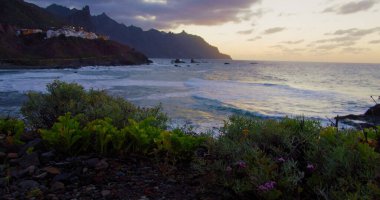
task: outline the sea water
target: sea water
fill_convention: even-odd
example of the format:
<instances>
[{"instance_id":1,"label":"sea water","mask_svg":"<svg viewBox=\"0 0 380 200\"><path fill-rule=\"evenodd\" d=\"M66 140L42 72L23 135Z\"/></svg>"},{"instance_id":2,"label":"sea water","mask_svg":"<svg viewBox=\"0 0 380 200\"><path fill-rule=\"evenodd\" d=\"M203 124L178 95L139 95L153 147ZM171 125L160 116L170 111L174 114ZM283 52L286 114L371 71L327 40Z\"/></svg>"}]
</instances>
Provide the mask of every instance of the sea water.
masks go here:
<instances>
[{"instance_id":1,"label":"sea water","mask_svg":"<svg viewBox=\"0 0 380 200\"><path fill-rule=\"evenodd\" d=\"M28 91L46 92L46 84L56 80L79 83L87 89L94 88L108 91L111 95L120 96L138 105L151 107L160 104L171 119L173 127L185 124L195 127L199 132L221 126L228 117L233 114L240 114L268 118L291 117L302 116L323 121L338 115L357 114L363 113L374 103L370 96L378 97L380 93L380 64L320 63L291 62L249 61L199 60L199 63L192 63L188 60L183 64L173 64L169 59L153 59L154 63L149 65L103 67L105 66L91 66L78 69L18 70L0 70L0 114L5 115L11 115L19 113L20 106L26 98L23 94Z\"/></svg>"}]
</instances>

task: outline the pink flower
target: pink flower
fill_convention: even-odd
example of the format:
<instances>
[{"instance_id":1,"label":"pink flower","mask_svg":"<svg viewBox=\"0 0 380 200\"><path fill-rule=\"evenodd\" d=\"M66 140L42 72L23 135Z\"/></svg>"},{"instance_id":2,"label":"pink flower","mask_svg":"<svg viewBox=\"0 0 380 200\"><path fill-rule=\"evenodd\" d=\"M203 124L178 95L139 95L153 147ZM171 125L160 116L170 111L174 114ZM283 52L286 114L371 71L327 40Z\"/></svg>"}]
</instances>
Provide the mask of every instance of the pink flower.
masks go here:
<instances>
[{"instance_id":1,"label":"pink flower","mask_svg":"<svg viewBox=\"0 0 380 200\"><path fill-rule=\"evenodd\" d=\"M312 164L308 164L306 168L310 171L314 171L315 170L315 166Z\"/></svg>"},{"instance_id":2,"label":"pink flower","mask_svg":"<svg viewBox=\"0 0 380 200\"><path fill-rule=\"evenodd\" d=\"M277 183L274 181L270 181L268 182L267 182L259 186L258 187L259 190L263 192L266 192L274 189L275 188Z\"/></svg>"},{"instance_id":3,"label":"pink flower","mask_svg":"<svg viewBox=\"0 0 380 200\"><path fill-rule=\"evenodd\" d=\"M231 172L232 170L232 169L229 165L226 169L226 172Z\"/></svg>"},{"instance_id":4,"label":"pink flower","mask_svg":"<svg viewBox=\"0 0 380 200\"><path fill-rule=\"evenodd\" d=\"M279 162L285 162L285 159L282 157L281 157L276 160Z\"/></svg>"},{"instance_id":5,"label":"pink flower","mask_svg":"<svg viewBox=\"0 0 380 200\"><path fill-rule=\"evenodd\" d=\"M239 161L234 164L239 168L243 169L247 168L247 166L246 162L242 161Z\"/></svg>"}]
</instances>

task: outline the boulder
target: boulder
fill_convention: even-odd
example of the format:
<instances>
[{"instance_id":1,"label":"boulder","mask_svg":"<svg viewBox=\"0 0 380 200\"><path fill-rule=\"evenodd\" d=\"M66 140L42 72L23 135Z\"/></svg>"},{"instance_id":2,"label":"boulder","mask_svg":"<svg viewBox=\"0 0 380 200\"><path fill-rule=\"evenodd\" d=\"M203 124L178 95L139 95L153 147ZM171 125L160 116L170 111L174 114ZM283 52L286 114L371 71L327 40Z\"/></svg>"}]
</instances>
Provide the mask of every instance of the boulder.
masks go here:
<instances>
[{"instance_id":1,"label":"boulder","mask_svg":"<svg viewBox=\"0 0 380 200\"><path fill-rule=\"evenodd\" d=\"M54 182L51 186L51 190L54 191L60 191L65 189L65 187L64 183L60 182Z\"/></svg>"},{"instance_id":2,"label":"boulder","mask_svg":"<svg viewBox=\"0 0 380 200\"><path fill-rule=\"evenodd\" d=\"M36 147L42 143L42 139L38 138L35 139L31 141L30 141L22 147L18 153L21 156L26 154L28 149L32 148L35 149L36 149Z\"/></svg>"},{"instance_id":3,"label":"boulder","mask_svg":"<svg viewBox=\"0 0 380 200\"><path fill-rule=\"evenodd\" d=\"M35 181L31 180L24 180L22 181L18 184L21 189L21 190L26 191L34 188L38 188L39 187L39 183Z\"/></svg>"},{"instance_id":4,"label":"boulder","mask_svg":"<svg viewBox=\"0 0 380 200\"><path fill-rule=\"evenodd\" d=\"M20 167L24 168L28 168L28 167L33 165L35 166L39 166L40 164L39 157L37 153L36 152L32 152L34 153L24 155L24 156L20 158L18 162Z\"/></svg>"}]
</instances>

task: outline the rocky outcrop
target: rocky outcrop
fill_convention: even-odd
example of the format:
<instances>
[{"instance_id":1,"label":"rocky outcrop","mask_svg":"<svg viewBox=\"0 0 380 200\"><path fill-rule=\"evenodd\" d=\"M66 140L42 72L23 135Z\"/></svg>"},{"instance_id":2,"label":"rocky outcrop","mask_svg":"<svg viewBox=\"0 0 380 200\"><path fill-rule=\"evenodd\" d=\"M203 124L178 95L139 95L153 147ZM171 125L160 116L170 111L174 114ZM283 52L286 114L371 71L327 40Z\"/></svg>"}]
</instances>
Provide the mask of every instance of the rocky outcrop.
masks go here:
<instances>
[{"instance_id":1,"label":"rocky outcrop","mask_svg":"<svg viewBox=\"0 0 380 200\"><path fill-rule=\"evenodd\" d=\"M373 127L380 126L380 104L376 104L376 105L368 109L364 114L358 115L354 115L352 114L344 116L339 116L335 118L346 124L350 125L359 129L368 128Z\"/></svg>"},{"instance_id":2,"label":"rocky outcrop","mask_svg":"<svg viewBox=\"0 0 380 200\"><path fill-rule=\"evenodd\" d=\"M373 116L380 117L380 104L378 104L374 106L369 109L365 114L367 116Z\"/></svg>"}]
</instances>

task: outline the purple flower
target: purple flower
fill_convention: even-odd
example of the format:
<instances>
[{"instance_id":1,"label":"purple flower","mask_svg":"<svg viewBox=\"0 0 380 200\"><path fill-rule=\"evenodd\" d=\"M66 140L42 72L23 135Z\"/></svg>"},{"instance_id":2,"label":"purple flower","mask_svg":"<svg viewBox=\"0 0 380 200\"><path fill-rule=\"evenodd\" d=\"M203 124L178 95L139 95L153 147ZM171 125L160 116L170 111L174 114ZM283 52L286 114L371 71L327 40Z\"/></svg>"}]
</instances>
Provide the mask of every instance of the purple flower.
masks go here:
<instances>
[{"instance_id":1,"label":"purple flower","mask_svg":"<svg viewBox=\"0 0 380 200\"><path fill-rule=\"evenodd\" d=\"M246 162L243 161L239 161L235 163L235 167L236 166L239 168L243 169L247 168L247 166Z\"/></svg>"},{"instance_id":2,"label":"purple flower","mask_svg":"<svg viewBox=\"0 0 380 200\"><path fill-rule=\"evenodd\" d=\"M226 169L226 172L231 172L232 170L232 169L229 165Z\"/></svg>"},{"instance_id":3,"label":"purple flower","mask_svg":"<svg viewBox=\"0 0 380 200\"><path fill-rule=\"evenodd\" d=\"M270 181L268 182L267 182L259 186L258 187L259 190L263 192L266 192L272 190L276 187L276 182L274 181Z\"/></svg>"},{"instance_id":4,"label":"purple flower","mask_svg":"<svg viewBox=\"0 0 380 200\"><path fill-rule=\"evenodd\" d=\"M315 170L315 166L312 164L308 164L306 168L310 171L314 171Z\"/></svg>"},{"instance_id":5,"label":"purple flower","mask_svg":"<svg viewBox=\"0 0 380 200\"><path fill-rule=\"evenodd\" d=\"M285 159L282 157L281 157L276 160L279 162L285 162Z\"/></svg>"}]
</instances>

